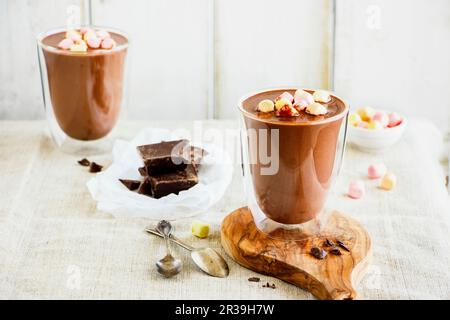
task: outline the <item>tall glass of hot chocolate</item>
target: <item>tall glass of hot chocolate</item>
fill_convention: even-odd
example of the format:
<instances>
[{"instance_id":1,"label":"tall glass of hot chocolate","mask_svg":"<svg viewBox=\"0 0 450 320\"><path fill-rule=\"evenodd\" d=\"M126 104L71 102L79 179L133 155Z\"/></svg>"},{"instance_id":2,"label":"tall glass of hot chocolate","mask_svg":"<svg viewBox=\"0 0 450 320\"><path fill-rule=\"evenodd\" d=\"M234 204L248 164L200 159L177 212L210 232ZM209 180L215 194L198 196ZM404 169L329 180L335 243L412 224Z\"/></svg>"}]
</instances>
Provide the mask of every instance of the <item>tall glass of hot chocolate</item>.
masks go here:
<instances>
[{"instance_id":1,"label":"tall glass of hot chocolate","mask_svg":"<svg viewBox=\"0 0 450 320\"><path fill-rule=\"evenodd\" d=\"M331 185L340 167L343 155L347 122L348 105L340 98L325 91L292 88L262 90L245 96L239 101L239 109L242 115L242 122L244 129L241 136L244 165L244 177L249 208L259 229L275 237L298 240L318 233L326 223L327 215L325 204Z\"/></svg>"},{"instance_id":2,"label":"tall glass of hot chocolate","mask_svg":"<svg viewBox=\"0 0 450 320\"><path fill-rule=\"evenodd\" d=\"M91 154L106 152L111 146L108 135L117 123L123 102L125 83L125 67L128 48L128 38L123 32L109 28L100 28L92 26L69 30L65 29L57 29L46 32L38 36L38 52L44 103L51 134L55 142L62 150L73 153Z\"/></svg>"}]
</instances>

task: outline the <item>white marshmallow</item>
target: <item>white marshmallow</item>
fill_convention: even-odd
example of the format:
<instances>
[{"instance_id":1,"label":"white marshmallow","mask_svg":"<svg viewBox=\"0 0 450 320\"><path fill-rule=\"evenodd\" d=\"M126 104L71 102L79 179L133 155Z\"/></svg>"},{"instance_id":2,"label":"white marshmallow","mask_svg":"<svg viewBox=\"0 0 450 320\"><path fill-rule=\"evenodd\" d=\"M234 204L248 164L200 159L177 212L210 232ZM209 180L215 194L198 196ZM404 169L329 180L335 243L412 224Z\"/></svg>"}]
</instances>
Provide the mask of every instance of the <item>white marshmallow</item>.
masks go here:
<instances>
[{"instance_id":1,"label":"white marshmallow","mask_svg":"<svg viewBox=\"0 0 450 320\"><path fill-rule=\"evenodd\" d=\"M273 101L269 100L270 99L266 99L261 101L260 101L258 105L257 110L261 112L270 112L274 111L274 109L275 105L274 105Z\"/></svg>"},{"instance_id":2,"label":"white marshmallow","mask_svg":"<svg viewBox=\"0 0 450 320\"><path fill-rule=\"evenodd\" d=\"M316 102L320 102L325 103L329 102L331 99L329 92L324 90L318 90L314 92L313 97Z\"/></svg>"},{"instance_id":3,"label":"white marshmallow","mask_svg":"<svg viewBox=\"0 0 450 320\"><path fill-rule=\"evenodd\" d=\"M327 113L327 108L323 105L319 103L312 103L306 107L306 112L313 115L323 115Z\"/></svg>"}]
</instances>

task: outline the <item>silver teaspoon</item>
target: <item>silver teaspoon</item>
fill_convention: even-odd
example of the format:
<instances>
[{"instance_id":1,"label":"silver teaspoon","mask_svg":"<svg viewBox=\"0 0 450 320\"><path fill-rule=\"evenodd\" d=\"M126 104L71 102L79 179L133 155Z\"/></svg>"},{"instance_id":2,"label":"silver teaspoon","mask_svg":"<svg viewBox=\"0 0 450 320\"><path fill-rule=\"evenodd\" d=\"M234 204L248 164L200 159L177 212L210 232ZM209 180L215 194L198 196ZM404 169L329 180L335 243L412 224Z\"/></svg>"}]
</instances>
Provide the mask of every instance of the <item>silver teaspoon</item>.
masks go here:
<instances>
[{"instance_id":1,"label":"silver teaspoon","mask_svg":"<svg viewBox=\"0 0 450 320\"><path fill-rule=\"evenodd\" d=\"M190 251L191 253L191 257L195 264L203 271L209 275L223 278L229 276L229 268L226 262L222 256L218 252L211 248L195 248L183 242L172 234L171 234L169 238L171 241ZM164 237L159 231L149 227L147 227L145 231L148 233L161 237Z\"/></svg>"},{"instance_id":2,"label":"silver teaspoon","mask_svg":"<svg viewBox=\"0 0 450 320\"><path fill-rule=\"evenodd\" d=\"M162 220L157 225L156 229L165 240L166 248L166 256L156 262L157 270L159 273L166 277L170 277L174 276L180 272L182 267L182 263L180 259L174 258L171 253L170 248L169 238L172 230L172 226L168 221Z\"/></svg>"}]
</instances>

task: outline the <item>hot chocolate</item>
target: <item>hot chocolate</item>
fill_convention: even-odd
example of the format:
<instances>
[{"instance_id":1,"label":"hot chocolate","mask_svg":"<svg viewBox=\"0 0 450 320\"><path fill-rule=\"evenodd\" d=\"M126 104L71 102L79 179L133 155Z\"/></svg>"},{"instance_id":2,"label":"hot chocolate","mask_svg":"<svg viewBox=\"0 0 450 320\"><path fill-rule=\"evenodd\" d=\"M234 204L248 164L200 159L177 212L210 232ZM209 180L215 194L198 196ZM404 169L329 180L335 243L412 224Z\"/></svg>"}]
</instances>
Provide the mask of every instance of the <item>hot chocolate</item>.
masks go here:
<instances>
[{"instance_id":1,"label":"hot chocolate","mask_svg":"<svg viewBox=\"0 0 450 320\"><path fill-rule=\"evenodd\" d=\"M109 32L111 45L115 42L116 47L106 50L101 47L97 49L88 48L85 52L74 52L58 48L59 43L66 37L66 32L58 32L47 36L41 40L46 64L51 102L56 120L63 131L72 138L80 140L94 140L106 136L112 129L117 121L122 101L124 71L124 67L128 41L124 36L114 32Z\"/></svg>"},{"instance_id":2,"label":"hot chocolate","mask_svg":"<svg viewBox=\"0 0 450 320\"><path fill-rule=\"evenodd\" d=\"M258 93L243 100L241 107L247 129L266 129L269 137L264 141L257 135L248 135L248 142L249 154L260 155L260 148L276 150L271 145L270 137L274 129L280 130L278 143L279 159L278 171L273 174L266 175L260 170L268 165L262 163L258 156L250 165L250 171L256 202L263 213L269 218L277 222L285 224L298 224L306 222L314 218L322 210L331 181L335 164L338 137L343 120L348 111L347 105L337 97L332 95L330 101L322 104L328 109L325 115L311 115L304 111L299 111L296 117L284 117L276 116L276 112L262 112L256 111L260 102L265 99L274 100L286 91L293 95L295 90L270 90ZM311 94L314 91L306 90Z\"/></svg>"}]
</instances>

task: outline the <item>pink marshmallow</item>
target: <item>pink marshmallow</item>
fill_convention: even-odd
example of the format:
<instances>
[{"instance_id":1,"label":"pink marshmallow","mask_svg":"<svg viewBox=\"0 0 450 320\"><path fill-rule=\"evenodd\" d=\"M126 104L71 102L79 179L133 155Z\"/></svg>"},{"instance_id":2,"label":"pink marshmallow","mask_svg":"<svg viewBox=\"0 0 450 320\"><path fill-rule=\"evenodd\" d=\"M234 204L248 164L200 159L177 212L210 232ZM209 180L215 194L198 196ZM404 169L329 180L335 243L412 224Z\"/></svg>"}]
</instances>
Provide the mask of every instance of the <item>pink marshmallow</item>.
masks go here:
<instances>
[{"instance_id":1,"label":"pink marshmallow","mask_svg":"<svg viewBox=\"0 0 450 320\"><path fill-rule=\"evenodd\" d=\"M87 42L86 40L88 46L91 48L95 49L99 48L102 42L102 40L100 38L96 37L91 37L93 38L88 38Z\"/></svg>"},{"instance_id":2,"label":"pink marshmallow","mask_svg":"<svg viewBox=\"0 0 450 320\"><path fill-rule=\"evenodd\" d=\"M389 121L388 126L389 128L394 127L400 124L402 121L401 117L396 113L394 112L389 114Z\"/></svg>"},{"instance_id":3,"label":"pink marshmallow","mask_svg":"<svg viewBox=\"0 0 450 320\"><path fill-rule=\"evenodd\" d=\"M80 33L83 35L89 31L93 30L87 27L81 27L80 29Z\"/></svg>"},{"instance_id":4,"label":"pink marshmallow","mask_svg":"<svg viewBox=\"0 0 450 320\"><path fill-rule=\"evenodd\" d=\"M99 30L96 32L96 36L102 40L107 39L105 38L109 38L111 37L110 35L107 31L103 30Z\"/></svg>"},{"instance_id":5,"label":"pink marshmallow","mask_svg":"<svg viewBox=\"0 0 450 320\"><path fill-rule=\"evenodd\" d=\"M351 182L349 186L347 195L351 198L354 199L358 199L362 197L365 193L365 189L363 181L359 180L358 180Z\"/></svg>"},{"instance_id":6,"label":"pink marshmallow","mask_svg":"<svg viewBox=\"0 0 450 320\"><path fill-rule=\"evenodd\" d=\"M115 41L111 38L106 38L102 40L101 44L101 48L104 49L110 49L114 47L115 45Z\"/></svg>"},{"instance_id":7,"label":"pink marshmallow","mask_svg":"<svg viewBox=\"0 0 450 320\"><path fill-rule=\"evenodd\" d=\"M70 33L70 37L69 40L70 38L73 42L77 42L81 40L82 38L80 34L76 33L72 33L71 35Z\"/></svg>"},{"instance_id":8,"label":"pink marshmallow","mask_svg":"<svg viewBox=\"0 0 450 320\"><path fill-rule=\"evenodd\" d=\"M299 111L301 111L305 109L310 103L308 103L308 101L304 99L300 99L300 98L296 100L295 101L293 106Z\"/></svg>"},{"instance_id":9,"label":"pink marshmallow","mask_svg":"<svg viewBox=\"0 0 450 320\"><path fill-rule=\"evenodd\" d=\"M383 127L384 128L388 126L389 122L389 118L387 114L385 112L381 111L377 111L373 117L372 121L376 121L380 122Z\"/></svg>"},{"instance_id":10,"label":"pink marshmallow","mask_svg":"<svg viewBox=\"0 0 450 320\"><path fill-rule=\"evenodd\" d=\"M315 102L313 96L309 93L303 90L300 89L296 91L294 97L294 102L296 103L300 103L300 101L304 101L307 105L309 105Z\"/></svg>"},{"instance_id":11,"label":"pink marshmallow","mask_svg":"<svg viewBox=\"0 0 450 320\"><path fill-rule=\"evenodd\" d=\"M74 43L75 42L70 39L69 39L66 38L62 40L58 43L58 47L65 50L69 50L70 48Z\"/></svg>"},{"instance_id":12,"label":"pink marshmallow","mask_svg":"<svg viewBox=\"0 0 450 320\"><path fill-rule=\"evenodd\" d=\"M358 125L358 127L364 128L368 128L369 123L365 121L361 121Z\"/></svg>"},{"instance_id":13,"label":"pink marshmallow","mask_svg":"<svg viewBox=\"0 0 450 320\"><path fill-rule=\"evenodd\" d=\"M380 178L386 174L387 170L387 169L384 163L375 163L377 164L373 164L368 167L368 177L371 179L376 179Z\"/></svg>"},{"instance_id":14,"label":"pink marshmallow","mask_svg":"<svg viewBox=\"0 0 450 320\"><path fill-rule=\"evenodd\" d=\"M289 92L283 92L280 96L276 98L276 100L285 99L290 101L293 102L294 98Z\"/></svg>"}]
</instances>

